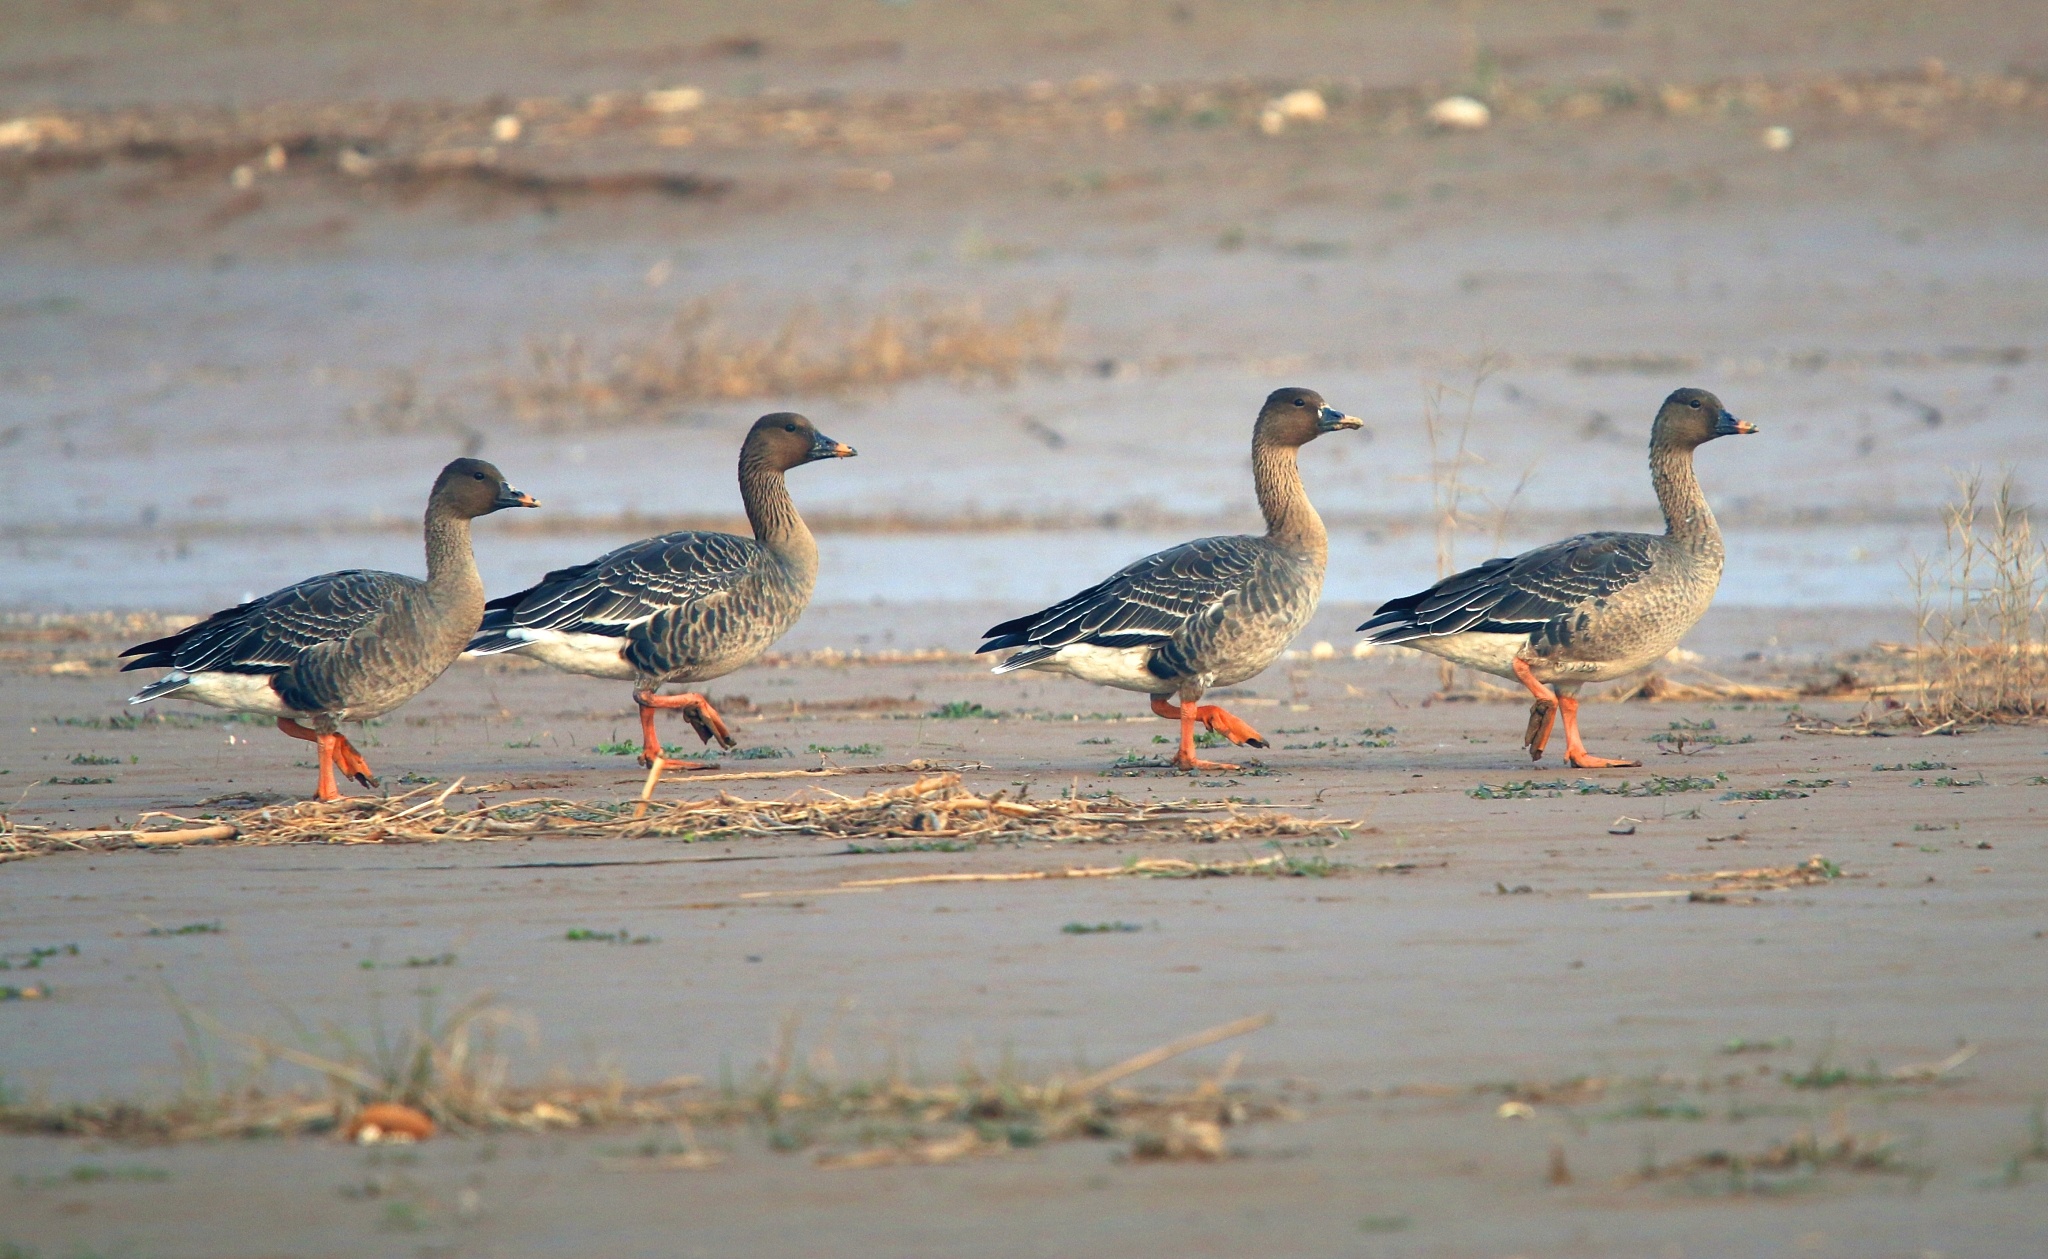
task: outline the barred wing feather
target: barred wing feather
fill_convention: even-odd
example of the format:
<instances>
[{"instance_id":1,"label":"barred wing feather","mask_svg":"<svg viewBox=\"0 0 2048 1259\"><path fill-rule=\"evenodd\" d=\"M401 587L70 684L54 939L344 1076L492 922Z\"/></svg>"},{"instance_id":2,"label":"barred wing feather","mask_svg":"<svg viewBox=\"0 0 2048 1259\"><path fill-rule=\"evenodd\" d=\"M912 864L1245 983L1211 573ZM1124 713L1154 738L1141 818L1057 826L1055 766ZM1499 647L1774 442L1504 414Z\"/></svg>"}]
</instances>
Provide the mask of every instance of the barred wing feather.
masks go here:
<instances>
[{"instance_id":1,"label":"barred wing feather","mask_svg":"<svg viewBox=\"0 0 2048 1259\"><path fill-rule=\"evenodd\" d=\"M979 653L1020 646L1028 650L1004 664L1005 669L1047 657L1062 647L1080 643L1114 648L1168 642L1200 614L1236 594L1253 574L1259 558L1254 539L1225 536L1192 541L1137 561L1108 579L1042 611L991 627Z\"/></svg>"},{"instance_id":2,"label":"barred wing feather","mask_svg":"<svg viewBox=\"0 0 2048 1259\"><path fill-rule=\"evenodd\" d=\"M1611 595L1647 575L1653 563L1652 536L1628 533L1592 533L1566 539L1511 558L1493 559L1447 578L1427 590L1382 604L1371 619L1359 627L1373 642L1391 643L1469 632L1494 633L1529 633L1593 600Z\"/></svg>"},{"instance_id":3,"label":"barred wing feather","mask_svg":"<svg viewBox=\"0 0 2048 1259\"><path fill-rule=\"evenodd\" d=\"M686 607L730 588L758 558L758 542L717 532L680 532L628 544L590 563L551 572L532 588L490 601L477 640L516 628L621 636L660 613Z\"/></svg>"},{"instance_id":4,"label":"barred wing feather","mask_svg":"<svg viewBox=\"0 0 2048 1259\"><path fill-rule=\"evenodd\" d=\"M278 673L293 667L309 649L346 639L376 621L397 599L422 584L416 579L374 570L346 570L313 577L254 601L221 612L172 636L131 647L122 655L141 657L124 666L124 670L170 666L188 674L208 672Z\"/></svg>"}]
</instances>

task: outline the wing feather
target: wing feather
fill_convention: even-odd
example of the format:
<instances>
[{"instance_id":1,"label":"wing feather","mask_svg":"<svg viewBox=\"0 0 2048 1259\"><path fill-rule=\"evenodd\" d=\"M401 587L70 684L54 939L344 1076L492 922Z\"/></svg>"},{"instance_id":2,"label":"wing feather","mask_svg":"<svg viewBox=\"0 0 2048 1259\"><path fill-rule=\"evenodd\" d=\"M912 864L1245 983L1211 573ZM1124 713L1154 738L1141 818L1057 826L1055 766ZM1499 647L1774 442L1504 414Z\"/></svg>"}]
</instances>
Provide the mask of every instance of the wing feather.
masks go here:
<instances>
[{"instance_id":1,"label":"wing feather","mask_svg":"<svg viewBox=\"0 0 2048 1259\"><path fill-rule=\"evenodd\" d=\"M1237 594L1255 570L1260 555L1254 538L1227 536L1195 540L1141 559L1104 581L1042 611L991 627L978 653L1016 647L1053 649L1075 644L1123 648L1170 641L1204 611Z\"/></svg>"},{"instance_id":2,"label":"wing feather","mask_svg":"<svg viewBox=\"0 0 2048 1259\"><path fill-rule=\"evenodd\" d=\"M1628 533L1595 533L1576 536L1509 558L1496 558L1447 578L1425 591L1384 603L1370 620L1359 627L1371 641L1390 643L1469 632L1496 633L1530 633L1588 603L1612 595L1646 575L1654 563L1654 536Z\"/></svg>"},{"instance_id":3,"label":"wing feather","mask_svg":"<svg viewBox=\"0 0 2048 1259\"><path fill-rule=\"evenodd\" d=\"M758 542L724 533L688 531L669 534L629 544L591 562L551 572L531 588L490 601L472 650L503 640L506 631L519 628L622 637L659 614L694 605L723 594L745 575L761 554Z\"/></svg>"},{"instance_id":4,"label":"wing feather","mask_svg":"<svg viewBox=\"0 0 2048 1259\"><path fill-rule=\"evenodd\" d=\"M377 620L400 597L421 585L418 579L374 570L347 570L315 576L251 602L222 611L172 636L131 647L122 656L139 656L123 668L173 667L187 673L214 672L278 673L293 667L309 649L346 639Z\"/></svg>"}]
</instances>

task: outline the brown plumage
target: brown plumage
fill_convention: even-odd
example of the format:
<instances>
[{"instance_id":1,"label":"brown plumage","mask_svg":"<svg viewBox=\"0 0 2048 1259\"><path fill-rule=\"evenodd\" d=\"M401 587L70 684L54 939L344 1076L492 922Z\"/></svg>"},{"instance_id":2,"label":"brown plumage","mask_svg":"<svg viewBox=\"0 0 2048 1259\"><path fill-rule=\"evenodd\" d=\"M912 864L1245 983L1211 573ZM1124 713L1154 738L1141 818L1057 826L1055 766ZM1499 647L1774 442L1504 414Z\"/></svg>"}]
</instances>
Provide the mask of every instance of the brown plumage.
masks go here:
<instances>
[{"instance_id":1,"label":"brown plumage","mask_svg":"<svg viewBox=\"0 0 2048 1259\"><path fill-rule=\"evenodd\" d=\"M429 685L460 655L484 613L484 592L470 546L469 520L512 506L537 507L535 500L511 488L493 464L460 458L443 467L431 492L425 517L426 580L376 570L346 570L317 576L212 616L171 636L130 647L124 670L167 667L172 671L130 698L131 705L169 696L275 717L280 731L319 746L318 799L335 799L334 766L368 787L377 785L365 760L335 726L343 720L365 721L393 710Z\"/></svg>"},{"instance_id":2,"label":"brown plumage","mask_svg":"<svg viewBox=\"0 0 2048 1259\"><path fill-rule=\"evenodd\" d=\"M1185 769L1236 769L1234 765L1195 758L1193 739L1197 722L1241 745L1267 746L1256 730L1218 706L1197 704L1205 690L1245 680L1269 666L1312 616L1319 599L1327 556L1327 534L1302 485L1297 459L1299 449L1323 433L1359 428L1363 422L1327 406L1315 391L1287 387L1269 395L1254 426L1252 454L1256 494L1268 526L1266 534L1202 538L1141 559L1107 579L1047 609L994 626L977 652L1017 649L993 670L998 674L1028 667L1151 695L1153 712L1182 726L1174 766Z\"/></svg>"},{"instance_id":3,"label":"brown plumage","mask_svg":"<svg viewBox=\"0 0 2048 1259\"><path fill-rule=\"evenodd\" d=\"M702 763L663 758L654 723L656 709L678 709L706 743L736 744L724 722L702 693L657 694L663 683L699 684L748 665L794 624L809 602L817 574L818 549L787 491L785 472L815 460L852 457L856 451L817 432L809 419L789 412L760 417L743 443L739 463L740 490L755 537L693 531L677 532L629 544L584 565L551 572L531 588L492 600L468 650L478 654L517 652L569 672L634 681L643 734L642 764L656 770L705 768Z\"/></svg>"},{"instance_id":4,"label":"brown plumage","mask_svg":"<svg viewBox=\"0 0 2048 1259\"><path fill-rule=\"evenodd\" d=\"M1693 451L1717 437L1756 432L1755 427L1730 415L1712 393L1684 387L1667 396L1653 424L1650 446L1651 477L1668 527L1663 535L1610 532L1584 534L1452 575L1427 590L1383 604L1360 629L1372 642L1407 645L1485 672L1518 680L1536 697L1524 741L1533 758L1541 758L1558 711L1564 716L1568 764L1582 769L1639 765L1588 754L1578 733L1576 694L1583 684L1619 678L1650 665L1670 651L1709 608L1725 559L1720 531L1694 474Z\"/></svg>"}]
</instances>

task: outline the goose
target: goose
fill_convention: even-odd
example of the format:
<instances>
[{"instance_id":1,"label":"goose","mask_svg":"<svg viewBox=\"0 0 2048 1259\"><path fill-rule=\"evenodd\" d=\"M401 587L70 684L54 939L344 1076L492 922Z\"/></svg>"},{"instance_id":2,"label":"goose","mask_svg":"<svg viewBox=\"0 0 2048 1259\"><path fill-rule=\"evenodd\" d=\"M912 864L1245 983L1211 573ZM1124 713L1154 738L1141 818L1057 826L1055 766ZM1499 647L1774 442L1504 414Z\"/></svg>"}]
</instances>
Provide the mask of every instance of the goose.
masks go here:
<instances>
[{"instance_id":1,"label":"goose","mask_svg":"<svg viewBox=\"0 0 2048 1259\"><path fill-rule=\"evenodd\" d=\"M1719 437L1756 433L1756 427L1729 414L1714 393L1683 387L1666 397L1652 426L1649 453L1652 482L1668 528L1662 535L1603 531L1579 535L1508 558L1496 558L1442 580L1425 591L1386 602L1359 628L1372 643L1407 645L1493 675L1517 680L1535 697L1523 743L1534 760L1541 760L1558 713L1562 712L1568 765L1577 768L1629 768L1641 762L1590 755L1579 733L1577 692L1585 683L1611 681L1646 667L1668 653L1711 606L1724 565L1724 547L1717 523L1694 474L1695 449Z\"/></svg>"},{"instance_id":2,"label":"goose","mask_svg":"<svg viewBox=\"0 0 2048 1259\"><path fill-rule=\"evenodd\" d=\"M1252 461L1256 494L1268 528L1263 535L1218 536L1191 541L1136 561L1109 578L1047 609L991 627L976 654L1012 651L992 672L1037 669L1152 696L1152 712L1181 726L1173 767L1183 770L1235 770L1240 766L1195 757L1195 723L1251 748L1269 746L1254 728L1222 708L1197 702L1206 690L1247 680L1270 665L1311 618L1319 599L1327 557L1327 534L1301 483L1297 450L1324 433L1361 428L1362 421L1328 406L1313 390L1283 387L1268 396L1253 428Z\"/></svg>"},{"instance_id":3,"label":"goose","mask_svg":"<svg viewBox=\"0 0 2048 1259\"><path fill-rule=\"evenodd\" d=\"M121 655L134 658L123 670L169 667L170 672L129 699L131 706L173 696L229 710L275 717L279 731L318 746L317 800L338 799L334 769L373 789L379 785L366 761L336 725L343 721L366 721L394 710L432 683L458 658L485 611L484 589L471 551L470 520L509 507L538 507L536 500L510 487L495 465L465 457L445 465L433 485L425 516L426 579L362 568L319 575L221 612L172 635L131 647Z\"/></svg>"},{"instance_id":4,"label":"goose","mask_svg":"<svg viewBox=\"0 0 2048 1259\"><path fill-rule=\"evenodd\" d=\"M707 746L714 738L726 749L737 744L721 716L702 693L659 694L665 683L695 684L724 676L754 661L799 618L810 600L818 569L818 548L786 489L785 471L817 460L854 457L856 450L819 433L805 416L784 412L762 416L749 430L739 456L739 486L754 538L704 531L675 532L628 544L585 564L550 572L530 588L490 601L467 650L476 655L517 653L566 672L633 682L644 742L639 763L650 769L648 792L664 769L708 769L706 763L664 758L654 724L657 709L678 709Z\"/></svg>"}]
</instances>

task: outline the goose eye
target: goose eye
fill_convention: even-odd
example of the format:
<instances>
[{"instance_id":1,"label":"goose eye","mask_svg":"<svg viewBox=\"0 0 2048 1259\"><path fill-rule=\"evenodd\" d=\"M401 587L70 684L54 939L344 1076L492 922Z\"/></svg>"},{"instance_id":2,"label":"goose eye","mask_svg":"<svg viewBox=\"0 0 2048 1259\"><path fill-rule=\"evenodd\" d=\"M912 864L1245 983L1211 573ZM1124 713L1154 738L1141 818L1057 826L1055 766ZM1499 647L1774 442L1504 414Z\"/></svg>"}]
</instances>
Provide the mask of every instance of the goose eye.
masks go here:
<instances>
[{"instance_id":1,"label":"goose eye","mask_svg":"<svg viewBox=\"0 0 2048 1259\"><path fill-rule=\"evenodd\" d=\"M786 432L796 432L796 425L793 423L787 423L783 426Z\"/></svg>"},{"instance_id":2,"label":"goose eye","mask_svg":"<svg viewBox=\"0 0 2048 1259\"><path fill-rule=\"evenodd\" d=\"M1700 409L1701 405L1700 400L1690 400L1688 405L1693 409Z\"/></svg>"},{"instance_id":3,"label":"goose eye","mask_svg":"<svg viewBox=\"0 0 2048 1259\"><path fill-rule=\"evenodd\" d=\"M1293 401L1293 405L1297 407L1301 407L1305 406L1305 399L1298 398Z\"/></svg>"},{"instance_id":4,"label":"goose eye","mask_svg":"<svg viewBox=\"0 0 2048 1259\"><path fill-rule=\"evenodd\" d=\"M482 481L486 479L485 474L476 471L473 475L474 479L478 481Z\"/></svg>"}]
</instances>

